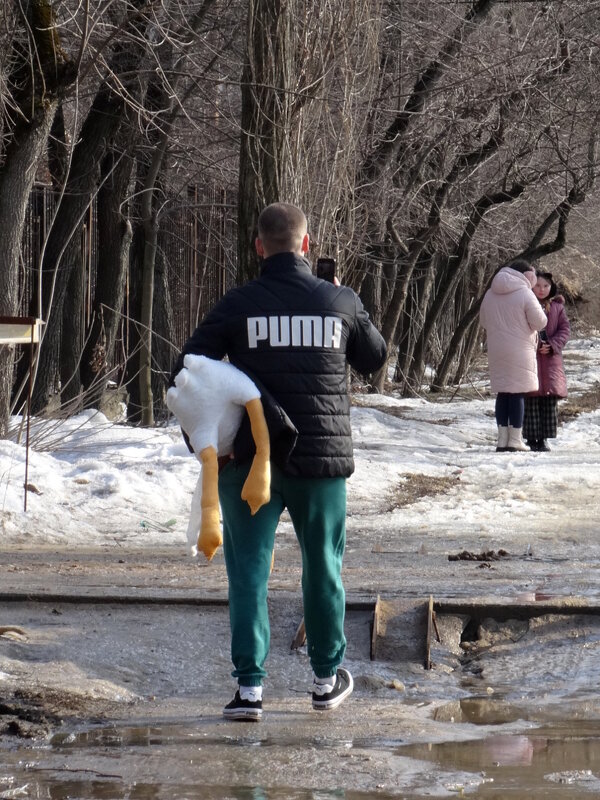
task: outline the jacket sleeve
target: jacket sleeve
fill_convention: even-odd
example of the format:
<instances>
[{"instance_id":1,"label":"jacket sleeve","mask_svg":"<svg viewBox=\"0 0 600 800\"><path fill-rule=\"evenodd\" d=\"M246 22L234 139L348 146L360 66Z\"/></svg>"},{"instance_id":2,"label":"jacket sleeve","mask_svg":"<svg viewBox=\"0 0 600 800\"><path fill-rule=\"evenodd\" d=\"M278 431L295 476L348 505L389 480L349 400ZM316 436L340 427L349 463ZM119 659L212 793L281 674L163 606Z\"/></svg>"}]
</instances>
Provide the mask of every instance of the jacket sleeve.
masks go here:
<instances>
[{"instance_id":1,"label":"jacket sleeve","mask_svg":"<svg viewBox=\"0 0 600 800\"><path fill-rule=\"evenodd\" d=\"M354 369L362 375L366 375L373 372L384 365L387 355L387 349L384 339L372 323L359 297L355 293L355 317L353 329L351 330L346 354L348 362Z\"/></svg>"},{"instance_id":2,"label":"jacket sleeve","mask_svg":"<svg viewBox=\"0 0 600 800\"><path fill-rule=\"evenodd\" d=\"M556 328L552 335L548 337L549 342L555 354L561 354L564 347L570 336L570 324L567 315L563 306L559 304Z\"/></svg>"},{"instance_id":3,"label":"jacket sleeve","mask_svg":"<svg viewBox=\"0 0 600 800\"><path fill-rule=\"evenodd\" d=\"M189 354L202 355L217 360L222 360L227 352L227 339L225 323L227 319L227 303L224 297L207 315L184 345L172 371L169 385L173 385L174 379L177 374L182 368L185 355Z\"/></svg>"},{"instance_id":4,"label":"jacket sleeve","mask_svg":"<svg viewBox=\"0 0 600 800\"><path fill-rule=\"evenodd\" d=\"M544 329L547 324L547 317L537 299L531 290L528 290L526 297L525 310L525 315L529 326L532 331L539 331Z\"/></svg>"}]
</instances>

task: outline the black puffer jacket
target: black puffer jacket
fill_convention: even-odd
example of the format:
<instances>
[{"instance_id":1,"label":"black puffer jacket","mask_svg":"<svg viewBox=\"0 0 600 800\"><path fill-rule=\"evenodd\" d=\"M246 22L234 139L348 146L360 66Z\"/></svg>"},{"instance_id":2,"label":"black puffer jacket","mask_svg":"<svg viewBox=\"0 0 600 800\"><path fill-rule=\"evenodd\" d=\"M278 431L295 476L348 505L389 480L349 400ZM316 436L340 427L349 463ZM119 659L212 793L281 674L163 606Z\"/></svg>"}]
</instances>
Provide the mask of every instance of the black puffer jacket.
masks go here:
<instances>
[{"instance_id":1,"label":"black puffer jacket","mask_svg":"<svg viewBox=\"0 0 600 800\"><path fill-rule=\"evenodd\" d=\"M309 262L293 253L283 253L265 259L259 278L227 293L205 318L185 345L173 374L182 367L184 354L192 353L218 359L228 355L230 362L254 379L267 396L263 398L272 440L273 459L287 474L306 477L348 477L354 470L347 388L347 362L361 374L371 373L384 363L386 352L384 340L370 321L357 294L348 287L337 287L312 275ZM288 459L277 456L277 433L273 428L273 419L285 420L286 415L297 430L295 445ZM249 456L246 437L242 435L236 442L234 457L245 461Z\"/></svg>"}]
</instances>

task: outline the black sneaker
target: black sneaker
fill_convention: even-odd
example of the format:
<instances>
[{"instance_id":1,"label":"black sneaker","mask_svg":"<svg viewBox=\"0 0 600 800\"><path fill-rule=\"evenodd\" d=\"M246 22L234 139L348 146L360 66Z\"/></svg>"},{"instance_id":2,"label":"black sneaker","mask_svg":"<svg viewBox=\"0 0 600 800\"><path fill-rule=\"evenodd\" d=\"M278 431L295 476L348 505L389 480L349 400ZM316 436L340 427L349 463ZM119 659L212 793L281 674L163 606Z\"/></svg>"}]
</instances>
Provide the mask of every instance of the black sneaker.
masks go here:
<instances>
[{"instance_id":1,"label":"black sneaker","mask_svg":"<svg viewBox=\"0 0 600 800\"><path fill-rule=\"evenodd\" d=\"M335 687L326 694L319 694L313 691L312 696L312 705L315 710L332 710L341 704L353 691L353 680L349 671L341 667L337 669Z\"/></svg>"},{"instance_id":2,"label":"black sneaker","mask_svg":"<svg viewBox=\"0 0 600 800\"><path fill-rule=\"evenodd\" d=\"M262 714L262 700L254 701L241 699L238 689L235 695L234 699L223 708L223 716L228 719L244 721L260 721Z\"/></svg>"}]
</instances>

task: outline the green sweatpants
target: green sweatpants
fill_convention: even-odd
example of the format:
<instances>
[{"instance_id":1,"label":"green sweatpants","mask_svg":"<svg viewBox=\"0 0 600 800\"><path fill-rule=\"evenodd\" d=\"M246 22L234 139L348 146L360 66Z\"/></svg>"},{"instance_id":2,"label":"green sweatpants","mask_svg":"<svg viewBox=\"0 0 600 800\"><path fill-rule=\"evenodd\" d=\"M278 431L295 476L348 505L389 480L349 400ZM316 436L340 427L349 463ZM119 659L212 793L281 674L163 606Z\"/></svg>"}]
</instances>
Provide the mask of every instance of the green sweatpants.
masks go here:
<instances>
[{"instance_id":1,"label":"green sweatpants","mask_svg":"<svg viewBox=\"0 0 600 800\"><path fill-rule=\"evenodd\" d=\"M334 674L344 655L346 644L344 633L345 594L341 579L342 558L345 546L346 478L302 478L286 476L272 464L271 500L252 517L248 504L240 499L241 491L249 470L249 465L236 466L232 461L222 471L219 477L219 495L223 518L223 546L229 585L229 600L233 675L241 685L254 686L261 685L270 643L270 631L267 602L268 583L276 529L282 512L286 507L291 517L302 554L302 586L305 624L310 662L316 677L327 677Z\"/></svg>"}]
</instances>

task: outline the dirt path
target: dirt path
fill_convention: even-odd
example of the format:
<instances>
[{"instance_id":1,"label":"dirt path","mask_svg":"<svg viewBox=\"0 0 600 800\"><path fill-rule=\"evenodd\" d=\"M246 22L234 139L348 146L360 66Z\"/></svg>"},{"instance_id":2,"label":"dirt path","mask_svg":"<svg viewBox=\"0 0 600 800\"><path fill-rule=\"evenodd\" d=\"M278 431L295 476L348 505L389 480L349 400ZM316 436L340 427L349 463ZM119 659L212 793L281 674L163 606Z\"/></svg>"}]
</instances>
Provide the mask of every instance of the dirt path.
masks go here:
<instances>
[{"instance_id":1,"label":"dirt path","mask_svg":"<svg viewBox=\"0 0 600 800\"><path fill-rule=\"evenodd\" d=\"M439 407L439 434L420 470L402 470L419 447L419 403L395 412L399 435L391 442L387 418L381 434L355 409L357 472L349 487L348 537L344 573L348 602L348 665L357 681L353 697L331 716L311 711L307 692L311 673L305 651L291 652L290 645L301 617L299 551L288 519L279 528L271 584L272 643L263 722L250 728L221 720L221 707L231 696L225 571L221 552L210 565L187 557L183 540L109 539L90 548L34 544L29 530L27 542L0 545L0 755L0 799L27 783L40 797L189 798L199 769L214 798L309 798L316 789L396 796L448 796L464 786L484 798L490 770L472 763L462 760L460 743L502 736L501 758L538 760L540 797L546 797L549 742L565 744L576 726L586 741L586 755L562 754L564 768L591 769L600 753L596 735L600 714L596 696L600 634L596 616L538 617L531 620L470 622L460 614L438 620L442 644L434 642L434 669L427 671L416 657L371 661L371 606L378 595L389 601L465 600L486 604L541 604L558 599L600 604L600 543L597 499L600 494L600 426L587 425L584 440L576 416L561 430L561 447L544 460L543 454L497 456L493 447L493 428L483 403L472 403L472 418L458 425L450 407ZM365 488L360 476L378 468L385 476L375 491ZM454 744L454 761L426 755L445 743ZM242 794L247 786L265 788L264 795ZM117 519L104 519L102 525L115 528ZM411 416L411 437L402 420Z\"/></svg>"}]
</instances>

